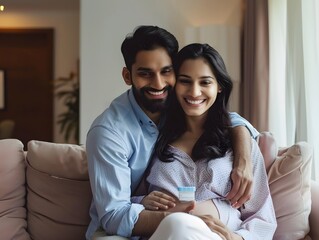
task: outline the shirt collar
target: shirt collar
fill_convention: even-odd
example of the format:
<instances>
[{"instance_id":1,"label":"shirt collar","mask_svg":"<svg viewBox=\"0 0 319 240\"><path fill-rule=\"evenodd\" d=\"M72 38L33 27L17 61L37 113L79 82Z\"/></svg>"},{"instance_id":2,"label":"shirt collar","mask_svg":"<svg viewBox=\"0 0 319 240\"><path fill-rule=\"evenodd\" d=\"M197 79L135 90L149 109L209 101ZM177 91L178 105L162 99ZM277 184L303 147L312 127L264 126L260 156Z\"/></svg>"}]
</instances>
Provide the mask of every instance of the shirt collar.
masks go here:
<instances>
[{"instance_id":1,"label":"shirt collar","mask_svg":"<svg viewBox=\"0 0 319 240\"><path fill-rule=\"evenodd\" d=\"M134 112L138 119L140 124L143 126L151 126L153 127L157 125L147 116L147 115L139 105L136 100L134 95L133 92L132 88L128 90L128 94L129 100L132 106Z\"/></svg>"}]
</instances>

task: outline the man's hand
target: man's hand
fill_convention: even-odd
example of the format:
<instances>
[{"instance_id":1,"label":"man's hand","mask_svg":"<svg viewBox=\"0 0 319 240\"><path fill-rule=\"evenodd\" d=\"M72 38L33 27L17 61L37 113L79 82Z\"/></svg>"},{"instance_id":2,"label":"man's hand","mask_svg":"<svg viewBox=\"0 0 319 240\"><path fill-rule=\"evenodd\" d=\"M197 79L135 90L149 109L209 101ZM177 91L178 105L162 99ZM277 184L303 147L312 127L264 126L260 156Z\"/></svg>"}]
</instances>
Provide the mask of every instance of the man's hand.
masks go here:
<instances>
[{"instance_id":1,"label":"man's hand","mask_svg":"<svg viewBox=\"0 0 319 240\"><path fill-rule=\"evenodd\" d=\"M234 155L233 165L233 169L231 175L232 184L232 188L226 197L231 203L233 207L237 208L243 205L246 201L250 199L252 191L253 182L253 174L251 156L251 137L249 131L243 126L239 126L231 129L231 133L232 137L232 143Z\"/></svg>"},{"instance_id":2,"label":"man's hand","mask_svg":"<svg viewBox=\"0 0 319 240\"><path fill-rule=\"evenodd\" d=\"M148 210L167 210L176 206L175 199L169 195L162 192L156 191L154 191L145 196L141 202L142 205Z\"/></svg>"},{"instance_id":3,"label":"man's hand","mask_svg":"<svg viewBox=\"0 0 319 240\"><path fill-rule=\"evenodd\" d=\"M226 198L231 202L231 204L234 208L238 208L244 204L244 203L250 199L251 195L253 182L252 183L253 175L252 177L251 163L248 167L247 165L245 169L234 168L232 171L231 176L232 183L233 183L231 191L227 194Z\"/></svg>"}]
</instances>

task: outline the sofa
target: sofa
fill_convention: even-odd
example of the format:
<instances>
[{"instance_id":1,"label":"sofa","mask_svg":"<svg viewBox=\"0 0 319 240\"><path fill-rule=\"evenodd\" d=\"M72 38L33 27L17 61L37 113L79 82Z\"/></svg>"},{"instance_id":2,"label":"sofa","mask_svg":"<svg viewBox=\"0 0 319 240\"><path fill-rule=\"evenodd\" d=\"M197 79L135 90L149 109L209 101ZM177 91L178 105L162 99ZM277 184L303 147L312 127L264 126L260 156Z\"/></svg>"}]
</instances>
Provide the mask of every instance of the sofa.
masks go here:
<instances>
[{"instance_id":1,"label":"sofa","mask_svg":"<svg viewBox=\"0 0 319 240\"><path fill-rule=\"evenodd\" d=\"M85 239L85 232L90 220L88 213L92 196L90 188L85 150L83 146L71 144L62 144L33 140L25 146L17 139L5 139L0 141L0 235L2 240L24 240L28 239L39 240L78 240ZM306 239L319 240L319 183L310 179L312 148L306 142L300 142L289 147L277 149L271 139L266 137L259 140L259 144L264 155L266 168L268 173L269 185L273 199L278 225L274 239L285 239L289 240Z\"/></svg>"}]
</instances>

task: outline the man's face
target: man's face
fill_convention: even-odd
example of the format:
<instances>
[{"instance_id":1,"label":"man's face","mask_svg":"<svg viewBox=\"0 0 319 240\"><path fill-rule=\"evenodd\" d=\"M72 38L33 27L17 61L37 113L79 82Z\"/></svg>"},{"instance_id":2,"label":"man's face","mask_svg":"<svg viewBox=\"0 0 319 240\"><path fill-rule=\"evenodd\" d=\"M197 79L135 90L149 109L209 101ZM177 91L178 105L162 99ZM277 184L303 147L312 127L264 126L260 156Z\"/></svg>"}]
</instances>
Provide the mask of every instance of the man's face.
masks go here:
<instances>
[{"instance_id":1,"label":"man's face","mask_svg":"<svg viewBox=\"0 0 319 240\"><path fill-rule=\"evenodd\" d=\"M132 85L135 98L141 107L146 111L152 113L156 113L161 111L165 109L167 104L167 100L170 93L175 83L175 77L172 64L172 60L164 48L157 48L157 49L146 51L140 51L136 56L136 61L132 66L132 70L130 74L128 72L130 80L127 80L128 76L123 75L127 84Z\"/></svg>"}]
</instances>

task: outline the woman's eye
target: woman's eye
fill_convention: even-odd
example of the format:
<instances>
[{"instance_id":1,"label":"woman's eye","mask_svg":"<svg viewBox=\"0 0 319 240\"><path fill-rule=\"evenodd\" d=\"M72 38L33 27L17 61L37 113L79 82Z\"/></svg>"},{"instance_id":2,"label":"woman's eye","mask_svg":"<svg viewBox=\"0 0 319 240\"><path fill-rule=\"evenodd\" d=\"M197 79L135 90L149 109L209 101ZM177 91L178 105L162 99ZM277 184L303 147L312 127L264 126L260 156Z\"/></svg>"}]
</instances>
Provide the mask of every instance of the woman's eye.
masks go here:
<instances>
[{"instance_id":1,"label":"woman's eye","mask_svg":"<svg viewBox=\"0 0 319 240\"><path fill-rule=\"evenodd\" d=\"M211 81L207 80L203 81L200 83L203 85L210 85L211 83Z\"/></svg>"},{"instance_id":2,"label":"woman's eye","mask_svg":"<svg viewBox=\"0 0 319 240\"><path fill-rule=\"evenodd\" d=\"M190 80L186 79L178 79L178 80L180 83L187 84L191 82Z\"/></svg>"}]
</instances>

